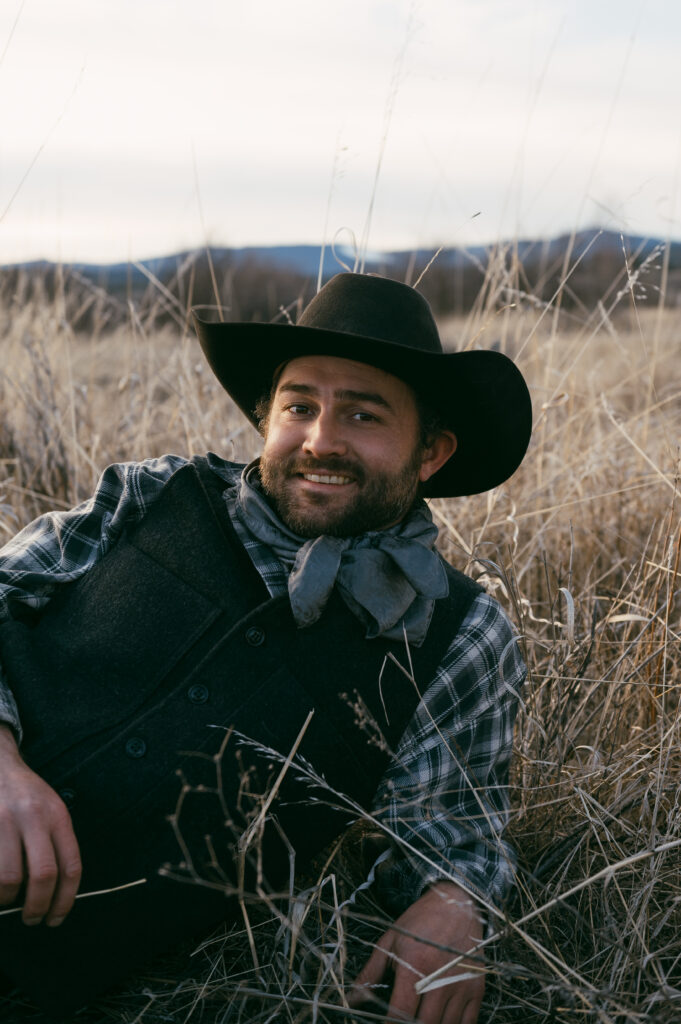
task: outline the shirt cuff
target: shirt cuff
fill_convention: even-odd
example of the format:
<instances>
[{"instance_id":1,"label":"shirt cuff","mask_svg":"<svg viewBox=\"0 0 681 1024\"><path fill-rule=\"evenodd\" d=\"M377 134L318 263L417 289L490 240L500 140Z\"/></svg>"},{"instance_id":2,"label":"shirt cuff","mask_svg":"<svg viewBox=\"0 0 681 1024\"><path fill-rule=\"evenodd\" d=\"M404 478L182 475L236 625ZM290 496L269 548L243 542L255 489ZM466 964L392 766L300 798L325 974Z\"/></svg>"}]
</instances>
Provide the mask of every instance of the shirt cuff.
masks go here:
<instances>
[{"instance_id":1,"label":"shirt cuff","mask_svg":"<svg viewBox=\"0 0 681 1024\"><path fill-rule=\"evenodd\" d=\"M461 886L484 905L493 906L501 910L514 883L515 873L515 858L511 849L504 843L494 858L486 858L484 846L469 850L459 847L450 851L429 852L427 860L417 855L393 849L391 855L376 866L376 877L377 895L381 903L392 916L397 917L416 901L428 887L439 881L448 881ZM496 915L490 914L488 918L492 925Z\"/></svg>"},{"instance_id":2,"label":"shirt cuff","mask_svg":"<svg viewBox=\"0 0 681 1024\"><path fill-rule=\"evenodd\" d=\"M14 697L5 680L1 668L0 671L0 724L9 726L13 732L18 745L21 743L23 733L17 706Z\"/></svg>"}]
</instances>

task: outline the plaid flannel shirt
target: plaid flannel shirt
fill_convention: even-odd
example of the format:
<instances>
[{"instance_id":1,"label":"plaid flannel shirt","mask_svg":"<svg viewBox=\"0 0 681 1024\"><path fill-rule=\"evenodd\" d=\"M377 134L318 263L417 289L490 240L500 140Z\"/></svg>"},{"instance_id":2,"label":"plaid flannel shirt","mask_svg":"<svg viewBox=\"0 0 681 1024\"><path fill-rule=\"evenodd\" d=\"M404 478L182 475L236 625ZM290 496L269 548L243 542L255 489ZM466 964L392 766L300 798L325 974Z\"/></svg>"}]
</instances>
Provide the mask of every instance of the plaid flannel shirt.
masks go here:
<instances>
[{"instance_id":1,"label":"plaid flannel shirt","mask_svg":"<svg viewBox=\"0 0 681 1024\"><path fill-rule=\"evenodd\" d=\"M509 812L508 773L515 714L525 671L509 621L497 602L484 593L476 598L431 681L418 680L423 698L405 731L375 796L373 813L392 853L378 867L377 877L382 897L394 914L403 911L431 882L445 877L460 884L485 902L502 903L513 881L515 857L501 836ZM169 455L136 463L114 464L106 469L92 497L69 512L49 512L28 525L0 551L0 621L45 607L57 587L83 576L115 543L125 528L142 519L157 498L168 478L188 460ZM226 503L238 535L272 597L287 591L287 572L270 549L250 535L233 513L233 498ZM0 674L0 722L8 723L21 738L21 725L11 691ZM239 479L240 469L212 454L207 457L212 470L232 485Z\"/></svg>"}]
</instances>

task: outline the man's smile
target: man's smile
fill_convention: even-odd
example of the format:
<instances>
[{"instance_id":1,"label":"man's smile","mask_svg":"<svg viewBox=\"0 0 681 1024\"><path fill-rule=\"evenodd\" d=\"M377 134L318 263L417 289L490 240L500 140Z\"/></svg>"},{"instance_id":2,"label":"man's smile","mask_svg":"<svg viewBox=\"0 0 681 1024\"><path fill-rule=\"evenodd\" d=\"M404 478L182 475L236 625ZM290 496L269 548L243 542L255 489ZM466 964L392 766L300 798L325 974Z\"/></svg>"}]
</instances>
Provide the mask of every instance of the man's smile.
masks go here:
<instances>
[{"instance_id":1,"label":"man's smile","mask_svg":"<svg viewBox=\"0 0 681 1024\"><path fill-rule=\"evenodd\" d=\"M344 486L353 482L353 478L348 476L333 474L335 475L312 473L303 473L299 475L305 480L313 483L337 486Z\"/></svg>"}]
</instances>

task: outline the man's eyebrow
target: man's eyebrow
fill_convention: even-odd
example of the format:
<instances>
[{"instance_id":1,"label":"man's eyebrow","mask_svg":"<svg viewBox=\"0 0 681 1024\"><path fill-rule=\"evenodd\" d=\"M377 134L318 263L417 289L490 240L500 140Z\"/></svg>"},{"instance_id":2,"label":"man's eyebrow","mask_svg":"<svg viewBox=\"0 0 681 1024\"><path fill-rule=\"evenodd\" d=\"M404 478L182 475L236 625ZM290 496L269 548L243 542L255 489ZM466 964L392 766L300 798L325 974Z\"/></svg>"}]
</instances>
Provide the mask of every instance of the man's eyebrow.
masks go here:
<instances>
[{"instance_id":1,"label":"man's eyebrow","mask_svg":"<svg viewBox=\"0 0 681 1024\"><path fill-rule=\"evenodd\" d=\"M340 401L354 401L370 403L393 411L392 406L380 393L362 391L350 389L339 389L334 392L334 398ZM318 395L318 389L311 385L290 381L286 381L279 386L279 391L312 396Z\"/></svg>"}]
</instances>

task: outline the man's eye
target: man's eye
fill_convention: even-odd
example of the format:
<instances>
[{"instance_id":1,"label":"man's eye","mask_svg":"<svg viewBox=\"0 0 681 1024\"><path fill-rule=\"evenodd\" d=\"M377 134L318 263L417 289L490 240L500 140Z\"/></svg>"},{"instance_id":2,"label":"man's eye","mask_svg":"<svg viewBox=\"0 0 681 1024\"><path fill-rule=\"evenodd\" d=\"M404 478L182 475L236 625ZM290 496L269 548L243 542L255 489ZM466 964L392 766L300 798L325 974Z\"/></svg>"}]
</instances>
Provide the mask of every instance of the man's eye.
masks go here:
<instances>
[{"instance_id":1,"label":"man's eye","mask_svg":"<svg viewBox=\"0 0 681 1024\"><path fill-rule=\"evenodd\" d=\"M358 411L353 414L353 418L362 422L369 422L376 421L377 417L370 413L365 411Z\"/></svg>"},{"instance_id":2,"label":"man's eye","mask_svg":"<svg viewBox=\"0 0 681 1024\"><path fill-rule=\"evenodd\" d=\"M294 403L287 406L287 411L294 415L304 415L309 412L309 408L307 405L300 403Z\"/></svg>"}]
</instances>

